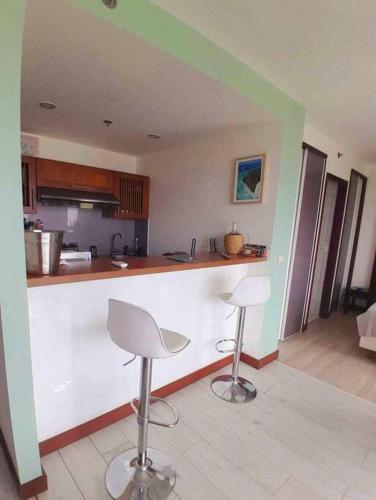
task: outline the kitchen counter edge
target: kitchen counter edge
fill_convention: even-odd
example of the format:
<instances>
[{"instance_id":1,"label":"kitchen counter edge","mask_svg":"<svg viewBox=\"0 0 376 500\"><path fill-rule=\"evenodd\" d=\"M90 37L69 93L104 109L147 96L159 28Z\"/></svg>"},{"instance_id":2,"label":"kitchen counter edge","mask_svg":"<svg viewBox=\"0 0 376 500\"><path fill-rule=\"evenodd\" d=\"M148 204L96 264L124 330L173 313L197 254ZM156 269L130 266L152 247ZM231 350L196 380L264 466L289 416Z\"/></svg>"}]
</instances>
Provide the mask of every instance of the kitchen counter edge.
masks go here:
<instances>
[{"instance_id":1,"label":"kitchen counter edge","mask_svg":"<svg viewBox=\"0 0 376 500\"><path fill-rule=\"evenodd\" d=\"M136 276L142 275L200 269L214 267L218 267L241 264L248 264L262 262L268 260L264 257L232 256L229 260L217 255L208 254L204 256L199 256L197 261L182 263L167 259L166 257L127 257L128 268L124 269L117 268L111 264L112 259L107 257L100 257L86 263L78 263L72 264L66 267L61 266L57 275L48 275L44 276L36 275L27 275L27 284L28 288L35 287L88 281Z\"/></svg>"}]
</instances>

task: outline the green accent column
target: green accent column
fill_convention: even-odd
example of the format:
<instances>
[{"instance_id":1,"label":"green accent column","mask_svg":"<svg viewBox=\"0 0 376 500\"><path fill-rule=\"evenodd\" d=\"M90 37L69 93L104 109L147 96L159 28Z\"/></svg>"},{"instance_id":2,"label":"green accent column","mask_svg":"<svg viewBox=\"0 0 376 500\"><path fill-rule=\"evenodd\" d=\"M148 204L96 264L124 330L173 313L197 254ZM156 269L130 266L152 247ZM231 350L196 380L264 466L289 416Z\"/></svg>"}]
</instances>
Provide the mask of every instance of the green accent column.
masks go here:
<instances>
[{"instance_id":1,"label":"green accent column","mask_svg":"<svg viewBox=\"0 0 376 500\"><path fill-rule=\"evenodd\" d=\"M251 354L259 358L268 354L277 349L285 291L296 200L297 196L301 162L301 146L305 113L304 108L260 75L196 31L148 0L129 0L119 1L118 7L113 10L106 8L100 0L70 0L72 4L121 28L137 35L207 75L235 90L257 105L272 113L275 117L283 122L283 137L276 209L273 232L270 266L272 285L272 297L266 307L262 335L257 352ZM283 262L276 263L277 256L283 256Z\"/></svg>"},{"instance_id":2,"label":"green accent column","mask_svg":"<svg viewBox=\"0 0 376 500\"><path fill-rule=\"evenodd\" d=\"M262 337L258 348L257 357L259 359L277 350L283 311L283 304L287 281L288 265L290 255L296 203L298 194L301 167L304 115L295 117L283 121L283 136L279 180L273 230L271 254L269 263L272 286L271 298L265 308ZM283 260L280 264L276 261L278 256L282 256Z\"/></svg>"},{"instance_id":3,"label":"green accent column","mask_svg":"<svg viewBox=\"0 0 376 500\"><path fill-rule=\"evenodd\" d=\"M25 262L23 235L23 225L20 156L20 95L22 40L24 23L25 0L2 0L0 8L0 72L0 148L1 152L0 175L0 203L2 244L0 264L0 296L2 341L0 351L1 382L2 394L7 393L9 404L1 400L1 417L0 424L21 483L25 483L41 475L34 406L27 298Z\"/></svg>"}]
</instances>

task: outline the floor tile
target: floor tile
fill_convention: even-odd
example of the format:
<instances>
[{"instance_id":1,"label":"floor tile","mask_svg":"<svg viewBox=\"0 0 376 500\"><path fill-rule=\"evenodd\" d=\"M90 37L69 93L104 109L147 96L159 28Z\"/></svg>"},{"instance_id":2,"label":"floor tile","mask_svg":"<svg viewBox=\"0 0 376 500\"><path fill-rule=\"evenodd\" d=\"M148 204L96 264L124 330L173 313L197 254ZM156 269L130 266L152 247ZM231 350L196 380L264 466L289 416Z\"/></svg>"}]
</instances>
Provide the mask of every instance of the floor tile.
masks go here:
<instances>
[{"instance_id":1,"label":"floor tile","mask_svg":"<svg viewBox=\"0 0 376 500\"><path fill-rule=\"evenodd\" d=\"M113 424L90 435L90 438L97 449L102 455L118 446L122 445L126 440L125 436L120 430L117 424Z\"/></svg>"},{"instance_id":2,"label":"floor tile","mask_svg":"<svg viewBox=\"0 0 376 500\"><path fill-rule=\"evenodd\" d=\"M258 484L253 480L244 472L235 466L231 461L226 459L206 442L201 441L188 450L184 455L191 463L197 469L207 477L209 481L213 484L230 499L259 500L271 500L273 497L269 494Z\"/></svg>"},{"instance_id":3,"label":"floor tile","mask_svg":"<svg viewBox=\"0 0 376 500\"><path fill-rule=\"evenodd\" d=\"M150 425L149 445L162 451L176 468L177 478L170 500L264 500L273 498L279 500L376 500L376 432L374 425L376 418L376 404L356 397L280 363L276 362L259 371L241 364L241 373L255 383L259 391L256 400L246 405L234 405L218 399L209 388L214 374L166 398L178 409L180 421L173 430ZM136 416L132 415L42 459L49 479L49 491L38 496L38 500L103 500L110 499L105 487L105 475L109 462L122 452L136 446L138 433ZM17 500L17 493L0 455L0 500ZM162 418L163 411L157 403L153 408L154 418Z\"/></svg>"},{"instance_id":4,"label":"floor tile","mask_svg":"<svg viewBox=\"0 0 376 500\"><path fill-rule=\"evenodd\" d=\"M294 478L290 477L278 491L275 496L279 500L324 500L324 497L310 489L305 486Z\"/></svg>"},{"instance_id":5,"label":"floor tile","mask_svg":"<svg viewBox=\"0 0 376 500\"><path fill-rule=\"evenodd\" d=\"M86 500L105 500L111 498L106 489L105 484L105 474L107 467L106 463L97 450L92 442L89 438L85 438L60 450L60 453L74 480Z\"/></svg>"},{"instance_id":6,"label":"floor tile","mask_svg":"<svg viewBox=\"0 0 376 500\"><path fill-rule=\"evenodd\" d=\"M38 500L83 500L84 498L72 477L61 456L57 451L42 458L42 464L47 475L49 487L47 491L38 495Z\"/></svg>"}]
</instances>

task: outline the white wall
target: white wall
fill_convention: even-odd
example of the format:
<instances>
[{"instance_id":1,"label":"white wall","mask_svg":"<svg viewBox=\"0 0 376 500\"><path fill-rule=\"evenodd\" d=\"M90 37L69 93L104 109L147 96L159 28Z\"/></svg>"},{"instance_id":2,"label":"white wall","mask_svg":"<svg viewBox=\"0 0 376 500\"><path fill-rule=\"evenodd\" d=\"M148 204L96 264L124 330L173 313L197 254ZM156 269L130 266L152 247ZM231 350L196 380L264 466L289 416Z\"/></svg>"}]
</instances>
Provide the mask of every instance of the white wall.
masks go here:
<instances>
[{"instance_id":1,"label":"white wall","mask_svg":"<svg viewBox=\"0 0 376 500\"><path fill-rule=\"evenodd\" d=\"M328 172L339 177L349 180L352 168L362 173L367 172L367 165L357 155L345 149L339 144L326 135L322 133L306 122L304 129L304 141L308 144L320 150L328 155L326 167ZM344 153L341 159L337 157L338 152Z\"/></svg>"},{"instance_id":2,"label":"white wall","mask_svg":"<svg viewBox=\"0 0 376 500\"><path fill-rule=\"evenodd\" d=\"M134 173L137 169L137 157L94 147L82 144L65 141L44 136L37 136L30 134L22 134L22 141L27 140L28 137L37 138L39 143L39 147L36 156L43 158L75 163L90 166L107 169Z\"/></svg>"},{"instance_id":3,"label":"white wall","mask_svg":"<svg viewBox=\"0 0 376 500\"><path fill-rule=\"evenodd\" d=\"M150 218L150 254L159 254L171 250L189 250L192 237L197 237L197 249L208 249L208 240L212 236L217 238L218 247L223 247L223 235L231 229L231 222L235 220L239 221L239 229L251 243L267 244L271 243L279 169L280 150L282 131L279 123L263 123L222 132L202 138L198 141L145 155L139 158L138 172L151 177ZM263 201L261 204L247 204L237 205L231 203L234 177L234 159L254 155L266 152L266 164Z\"/></svg>"},{"instance_id":4,"label":"white wall","mask_svg":"<svg viewBox=\"0 0 376 500\"><path fill-rule=\"evenodd\" d=\"M376 248L376 165L368 165L357 155L347 150L324 134L320 132L308 123L306 122L304 132L304 141L310 145L320 150L328 155L327 164L327 171L337 176L349 181L352 168L364 174L368 179L366 195L361 229L359 239L357 255L354 268L353 279L353 285L368 287ZM338 159L337 152L343 153L342 157Z\"/></svg>"}]
</instances>

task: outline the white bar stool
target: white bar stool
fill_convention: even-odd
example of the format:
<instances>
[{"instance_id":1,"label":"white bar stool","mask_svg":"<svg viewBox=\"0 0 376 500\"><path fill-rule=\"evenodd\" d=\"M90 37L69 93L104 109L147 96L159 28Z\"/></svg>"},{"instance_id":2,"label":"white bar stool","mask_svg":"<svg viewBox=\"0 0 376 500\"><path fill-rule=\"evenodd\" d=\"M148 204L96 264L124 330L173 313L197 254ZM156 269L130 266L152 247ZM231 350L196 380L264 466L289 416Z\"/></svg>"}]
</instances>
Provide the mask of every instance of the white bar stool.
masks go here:
<instances>
[{"instance_id":1,"label":"white bar stool","mask_svg":"<svg viewBox=\"0 0 376 500\"><path fill-rule=\"evenodd\" d=\"M118 346L134 355L133 359L126 364L131 362L139 355L141 359L140 396L131 401L131 405L137 415L138 431L138 443L137 448L128 450L116 457L109 465L106 475L106 485L111 497L116 498L137 500L148 499L159 500L166 499L174 488L176 477L175 470L164 455L159 451L147 447L148 429L148 423L172 428L178 423L178 416L176 410L162 398L151 397L152 360L172 357L187 347L191 340L182 335L159 327L153 317L146 310L129 303L109 298L109 310L107 327L112 339ZM159 401L166 405L174 416L173 422L169 423L158 422L150 419L150 404L154 401Z\"/></svg>"},{"instance_id":2,"label":"white bar stool","mask_svg":"<svg viewBox=\"0 0 376 500\"><path fill-rule=\"evenodd\" d=\"M231 375L222 375L215 378L211 384L212 391L220 398L229 402L236 403L245 403L254 399L257 395L257 391L254 385L249 381L238 375L240 359L243 343L244 327L246 312L247 308L266 303L270 297L271 289L269 276L262 275L254 276L250 275L240 280L232 293L219 294L219 298L225 302L238 308L238 317L236 339L224 339L217 342L216 347L219 352L224 353L234 353L234 355ZM225 342L232 342L235 344L233 349L221 349L220 345Z\"/></svg>"}]
</instances>

